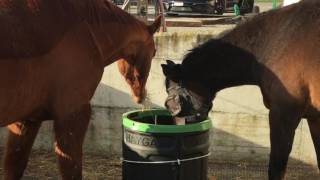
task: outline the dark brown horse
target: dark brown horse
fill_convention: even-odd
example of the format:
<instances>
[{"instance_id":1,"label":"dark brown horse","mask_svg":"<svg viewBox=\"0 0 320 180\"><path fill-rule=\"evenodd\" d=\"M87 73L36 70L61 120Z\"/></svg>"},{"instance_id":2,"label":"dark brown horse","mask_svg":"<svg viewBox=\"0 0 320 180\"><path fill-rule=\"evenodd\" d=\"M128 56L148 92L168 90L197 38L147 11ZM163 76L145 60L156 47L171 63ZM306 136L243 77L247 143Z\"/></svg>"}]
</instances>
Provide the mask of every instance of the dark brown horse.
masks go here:
<instances>
[{"instance_id":1,"label":"dark brown horse","mask_svg":"<svg viewBox=\"0 0 320 180\"><path fill-rule=\"evenodd\" d=\"M269 114L271 149L269 165L269 179L276 180L284 178L288 157L291 151L296 128L302 118L307 118L317 156L319 168L320 158L320 52L320 0L305 0L297 4L262 14L228 32L218 39L209 41L192 50L184 59L182 64L175 64L169 60L167 65L162 65L164 73L167 77L166 84L169 97L166 102L167 108L178 116L194 116L197 120L207 116L216 93L224 88L242 85L256 85L260 87L262 93L265 106L270 110Z\"/></svg>"},{"instance_id":2,"label":"dark brown horse","mask_svg":"<svg viewBox=\"0 0 320 180\"><path fill-rule=\"evenodd\" d=\"M102 76L105 66L119 60L119 70L131 88L135 102L141 103L146 95L145 86L149 72L152 58L155 54L155 45L153 39L153 35L160 25L160 17L152 25L148 26L137 20L132 16L105 0L0 0L0 7L0 122L0 126L6 126L10 129L4 163L4 179L9 180L20 179L27 164L29 153L42 121L49 119L54 119L54 129L56 141L55 150L58 156L61 174L63 179L82 179L82 146L91 114L90 101Z\"/></svg>"}]
</instances>

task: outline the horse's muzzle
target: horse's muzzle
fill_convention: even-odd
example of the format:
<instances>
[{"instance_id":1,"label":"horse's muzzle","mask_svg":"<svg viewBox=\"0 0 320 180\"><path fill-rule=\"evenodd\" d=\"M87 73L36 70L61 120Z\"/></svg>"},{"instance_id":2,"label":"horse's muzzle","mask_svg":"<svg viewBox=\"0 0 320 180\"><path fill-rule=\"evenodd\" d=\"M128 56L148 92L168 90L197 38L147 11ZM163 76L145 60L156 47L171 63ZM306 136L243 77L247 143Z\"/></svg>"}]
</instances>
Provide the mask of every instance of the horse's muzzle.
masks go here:
<instances>
[{"instance_id":1,"label":"horse's muzzle","mask_svg":"<svg viewBox=\"0 0 320 180\"><path fill-rule=\"evenodd\" d=\"M140 95L136 95L133 91L132 97L134 102L138 104L141 104L145 101L146 97L146 90L145 89L140 93L138 94Z\"/></svg>"}]
</instances>

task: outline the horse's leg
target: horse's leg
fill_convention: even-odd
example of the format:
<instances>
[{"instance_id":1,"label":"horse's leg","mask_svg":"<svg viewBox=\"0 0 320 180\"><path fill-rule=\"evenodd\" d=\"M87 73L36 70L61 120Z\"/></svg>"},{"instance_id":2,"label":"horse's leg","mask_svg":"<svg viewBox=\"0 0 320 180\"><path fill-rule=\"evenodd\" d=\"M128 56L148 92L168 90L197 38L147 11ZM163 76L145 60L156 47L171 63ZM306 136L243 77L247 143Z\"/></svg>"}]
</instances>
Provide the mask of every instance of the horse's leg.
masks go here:
<instances>
[{"instance_id":1,"label":"horse's leg","mask_svg":"<svg viewBox=\"0 0 320 180\"><path fill-rule=\"evenodd\" d=\"M63 179L82 179L82 146L86 131L88 126L91 113L91 109L89 104L88 104L69 114L67 114L55 120L54 124L55 136L56 136L55 151L58 155L59 165L60 170Z\"/></svg>"},{"instance_id":2,"label":"horse's leg","mask_svg":"<svg viewBox=\"0 0 320 180\"><path fill-rule=\"evenodd\" d=\"M308 118L308 123L311 135L314 145L317 157L318 167L320 170L320 117L314 117L312 118Z\"/></svg>"},{"instance_id":3,"label":"horse's leg","mask_svg":"<svg viewBox=\"0 0 320 180\"><path fill-rule=\"evenodd\" d=\"M21 178L25 169L27 165L29 155L35 138L41 125L41 122L23 121L25 122L17 122L9 125L8 128L9 130L7 146L4 163L4 180L17 180Z\"/></svg>"},{"instance_id":4,"label":"horse's leg","mask_svg":"<svg viewBox=\"0 0 320 180\"><path fill-rule=\"evenodd\" d=\"M296 112L298 112L295 108L290 110L284 110L279 107L270 110L269 114L270 132L271 150L270 157L268 174L269 176L269 180L279 180L284 179L288 158L291 151L294 137L295 133L295 129L296 129L300 121L300 115Z\"/></svg>"}]
</instances>

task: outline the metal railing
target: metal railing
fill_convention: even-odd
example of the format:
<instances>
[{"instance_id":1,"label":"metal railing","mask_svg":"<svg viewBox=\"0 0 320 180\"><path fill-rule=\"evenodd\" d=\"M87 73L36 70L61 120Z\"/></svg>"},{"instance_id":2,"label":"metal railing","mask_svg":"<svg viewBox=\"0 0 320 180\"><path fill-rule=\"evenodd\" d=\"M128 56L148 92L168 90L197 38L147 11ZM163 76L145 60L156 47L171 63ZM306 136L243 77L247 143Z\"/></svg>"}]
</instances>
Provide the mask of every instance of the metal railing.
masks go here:
<instances>
[{"instance_id":1,"label":"metal railing","mask_svg":"<svg viewBox=\"0 0 320 180\"><path fill-rule=\"evenodd\" d=\"M146 23L149 23L149 17L150 19L154 18L154 19L159 16L161 16L162 21L160 31L163 32L167 31L165 20L164 10L163 1L161 0L113 0L113 3L119 6L119 7L133 15L142 21Z\"/></svg>"}]
</instances>

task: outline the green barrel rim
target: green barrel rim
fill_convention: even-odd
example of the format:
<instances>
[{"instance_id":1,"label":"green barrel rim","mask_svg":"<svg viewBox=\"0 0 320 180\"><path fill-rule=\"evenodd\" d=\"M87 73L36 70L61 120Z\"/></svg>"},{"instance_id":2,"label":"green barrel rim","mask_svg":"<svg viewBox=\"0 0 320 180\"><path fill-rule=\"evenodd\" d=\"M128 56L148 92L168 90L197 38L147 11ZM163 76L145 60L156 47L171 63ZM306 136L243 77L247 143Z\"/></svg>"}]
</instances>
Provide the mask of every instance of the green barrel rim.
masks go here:
<instances>
[{"instance_id":1,"label":"green barrel rim","mask_svg":"<svg viewBox=\"0 0 320 180\"><path fill-rule=\"evenodd\" d=\"M138 132L153 133L180 133L195 132L199 132L208 130L212 127L212 123L210 119L207 119L201 122L192 124L182 125L160 125L143 123L132 120L127 116L129 116L134 113L136 113L138 117L142 117L158 115L167 116L171 116L169 112L167 110L163 109L150 109L152 110L147 110L143 111L139 110L133 111L128 112L123 114L123 127L130 130Z\"/></svg>"}]
</instances>

